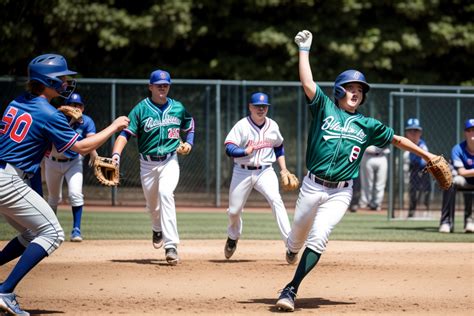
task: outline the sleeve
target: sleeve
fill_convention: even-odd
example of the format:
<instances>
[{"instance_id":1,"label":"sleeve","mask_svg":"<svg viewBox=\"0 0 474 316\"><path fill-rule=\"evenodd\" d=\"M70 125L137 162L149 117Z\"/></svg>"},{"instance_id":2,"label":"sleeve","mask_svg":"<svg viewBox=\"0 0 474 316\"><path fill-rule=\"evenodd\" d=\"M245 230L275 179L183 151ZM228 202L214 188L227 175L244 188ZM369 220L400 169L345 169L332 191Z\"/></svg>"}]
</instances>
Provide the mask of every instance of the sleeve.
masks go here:
<instances>
[{"instance_id":1,"label":"sleeve","mask_svg":"<svg viewBox=\"0 0 474 316\"><path fill-rule=\"evenodd\" d=\"M140 116L139 107L137 106L135 106L129 114L128 117L130 121L129 124L128 128L127 128L123 130L125 131L133 136L135 136L138 134L138 130L140 122Z\"/></svg>"},{"instance_id":2,"label":"sleeve","mask_svg":"<svg viewBox=\"0 0 474 316\"><path fill-rule=\"evenodd\" d=\"M284 139L280 131L278 124L274 121L273 120L273 124L275 124L277 137L274 148L275 147L278 147L282 145L284 140Z\"/></svg>"},{"instance_id":3,"label":"sleeve","mask_svg":"<svg viewBox=\"0 0 474 316\"><path fill-rule=\"evenodd\" d=\"M451 155L452 162L453 166L457 169L461 168L465 168L465 166L462 157L462 150L461 146L457 145L453 147Z\"/></svg>"},{"instance_id":4,"label":"sleeve","mask_svg":"<svg viewBox=\"0 0 474 316\"><path fill-rule=\"evenodd\" d=\"M285 155L284 148L283 142L280 146L276 147L274 147L274 150L276 158L280 158L278 157L283 156Z\"/></svg>"},{"instance_id":5,"label":"sleeve","mask_svg":"<svg viewBox=\"0 0 474 316\"><path fill-rule=\"evenodd\" d=\"M236 123L226 137L225 141L225 145L229 144L230 143L235 145L239 147L244 147L243 141L243 137L241 129L241 122L240 120L237 124Z\"/></svg>"},{"instance_id":6,"label":"sleeve","mask_svg":"<svg viewBox=\"0 0 474 316\"><path fill-rule=\"evenodd\" d=\"M234 158L242 157L246 156L245 151L245 149L243 149L234 144L230 143L229 143L227 144L226 145L226 154L231 157L236 157Z\"/></svg>"},{"instance_id":7,"label":"sleeve","mask_svg":"<svg viewBox=\"0 0 474 316\"><path fill-rule=\"evenodd\" d=\"M323 92L319 85L316 84L316 90L314 98L311 100L307 99L310 110L313 116L315 116L316 115L318 111L322 111L326 106L336 106L332 100Z\"/></svg>"},{"instance_id":8,"label":"sleeve","mask_svg":"<svg viewBox=\"0 0 474 316\"><path fill-rule=\"evenodd\" d=\"M95 124L91 118L87 116L84 116L85 130L84 136L86 137L91 135L96 134L96 129Z\"/></svg>"},{"instance_id":9,"label":"sleeve","mask_svg":"<svg viewBox=\"0 0 474 316\"><path fill-rule=\"evenodd\" d=\"M59 153L63 152L70 148L78 139L80 135L73 130L69 125L66 118L62 113L58 111L54 111L47 122L44 127L46 137L51 140L54 145Z\"/></svg>"},{"instance_id":10,"label":"sleeve","mask_svg":"<svg viewBox=\"0 0 474 316\"><path fill-rule=\"evenodd\" d=\"M371 141L371 145L374 145L378 147L382 148L386 146L391 143L392 140L394 135L394 130L391 128L383 124L379 121L375 119L370 119L372 120L371 124L373 124L373 132Z\"/></svg>"},{"instance_id":11,"label":"sleeve","mask_svg":"<svg viewBox=\"0 0 474 316\"><path fill-rule=\"evenodd\" d=\"M184 111L184 117L181 123L181 130L187 133L192 132L194 132L194 120L192 116L186 111Z\"/></svg>"}]
</instances>

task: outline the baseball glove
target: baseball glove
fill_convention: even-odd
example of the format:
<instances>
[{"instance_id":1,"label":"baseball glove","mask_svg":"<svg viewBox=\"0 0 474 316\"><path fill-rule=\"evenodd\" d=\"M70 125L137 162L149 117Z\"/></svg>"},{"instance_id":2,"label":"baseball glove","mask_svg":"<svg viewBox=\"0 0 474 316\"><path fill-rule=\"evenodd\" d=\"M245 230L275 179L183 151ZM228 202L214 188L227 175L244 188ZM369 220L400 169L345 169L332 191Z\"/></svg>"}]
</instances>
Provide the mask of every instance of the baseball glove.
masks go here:
<instances>
[{"instance_id":1,"label":"baseball glove","mask_svg":"<svg viewBox=\"0 0 474 316\"><path fill-rule=\"evenodd\" d=\"M82 114L81 110L75 107L67 105L63 105L61 106L57 109L66 115L66 116L70 117L74 120L79 122L82 121Z\"/></svg>"},{"instance_id":2,"label":"baseball glove","mask_svg":"<svg viewBox=\"0 0 474 316\"><path fill-rule=\"evenodd\" d=\"M106 186L117 186L119 183L119 166L113 162L111 158L97 156L94 161L94 173L96 177L100 183Z\"/></svg>"},{"instance_id":3,"label":"baseball glove","mask_svg":"<svg viewBox=\"0 0 474 316\"><path fill-rule=\"evenodd\" d=\"M188 155L190 152L192 148L192 147L189 143L181 141L179 146L176 151L177 151L178 154L183 155Z\"/></svg>"},{"instance_id":4,"label":"baseball glove","mask_svg":"<svg viewBox=\"0 0 474 316\"><path fill-rule=\"evenodd\" d=\"M453 179L450 167L446 159L442 156L437 156L428 161L426 166L423 170L424 173L428 172L434 177L441 189L446 190L450 188L453 183Z\"/></svg>"},{"instance_id":5,"label":"baseball glove","mask_svg":"<svg viewBox=\"0 0 474 316\"><path fill-rule=\"evenodd\" d=\"M281 181L282 187L284 191L292 191L298 189L299 185L299 181L297 177L296 176L285 169L280 171Z\"/></svg>"}]
</instances>

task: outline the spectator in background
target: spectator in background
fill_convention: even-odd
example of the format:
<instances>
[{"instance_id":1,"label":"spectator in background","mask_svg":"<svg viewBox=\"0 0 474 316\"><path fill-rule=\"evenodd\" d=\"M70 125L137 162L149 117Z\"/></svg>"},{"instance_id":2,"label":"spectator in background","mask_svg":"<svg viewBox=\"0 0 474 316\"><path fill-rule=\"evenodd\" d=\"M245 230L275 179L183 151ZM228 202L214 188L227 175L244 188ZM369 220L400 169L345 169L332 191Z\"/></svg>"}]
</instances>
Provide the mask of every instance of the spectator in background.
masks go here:
<instances>
[{"instance_id":1,"label":"spectator in background","mask_svg":"<svg viewBox=\"0 0 474 316\"><path fill-rule=\"evenodd\" d=\"M360 199L360 207L368 207L372 210L381 210L382 201L383 201L387 178L388 164L387 156L390 151L388 148L381 148L374 146L368 146L362 159L359 177L360 177L361 192Z\"/></svg>"},{"instance_id":2,"label":"spectator in background","mask_svg":"<svg viewBox=\"0 0 474 316\"><path fill-rule=\"evenodd\" d=\"M422 159L412 153L408 153L409 175L409 191L410 199L408 217L414 217L418 202L422 200L427 210L429 209L429 202L431 190L431 181L428 173L422 173L423 168L426 166L426 162ZM429 151L425 141L421 138L422 134L422 128L418 118L409 118L406 123L405 130L406 137L425 151Z\"/></svg>"},{"instance_id":3,"label":"spectator in background","mask_svg":"<svg viewBox=\"0 0 474 316\"><path fill-rule=\"evenodd\" d=\"M464 131L465 140L459 144L455 145L452 150L451 157L453 166L457 174L454 177L454 184L450 189L443 192L442 212L441 216L439 232L444 233L449 233L454 231L455 201L456 193L457 189L470 189L474 190L474 118L466 120ZM474 224L472 220L472 194L464 194L465 209L464 216L464 233L474 233Z\"/></svg>"}]
</instances>

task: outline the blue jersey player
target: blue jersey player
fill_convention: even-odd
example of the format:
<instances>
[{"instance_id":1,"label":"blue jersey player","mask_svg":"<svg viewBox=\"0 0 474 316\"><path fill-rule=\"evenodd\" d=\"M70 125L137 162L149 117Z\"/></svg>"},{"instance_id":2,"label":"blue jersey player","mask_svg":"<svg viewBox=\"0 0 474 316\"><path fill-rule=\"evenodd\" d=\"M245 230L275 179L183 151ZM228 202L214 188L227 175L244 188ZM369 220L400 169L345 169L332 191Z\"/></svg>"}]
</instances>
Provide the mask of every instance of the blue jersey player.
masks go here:
<instances>
[{"instance_id":1,"label":"blue jersey player","mask_svg":"<svg viewBox=\"0 0 474 316\"><path fill-rule=\"evenodd\" d=\"M34 58L28 66L28 91L15 99L7 106L0 123L0 194L0 212L11 226L18 231L18 235L9 242L0 253L0 266L18 257L20 258L13 269L0 286L0 310L15 315L30 315L21 309L14 293L14 289L27 273L43 259L57 249L64 239L64 233L52 209L40 195L29 187L26 182L38 169L45 152L53 145L62 153L70 149L84 155L101 146L110 136L128 126L128 117L119 117L109 126L100 132L83 140L79 140L79 134L70 127L65 116L50 104L51 99L58 97L68 97L75 89L75 82L66 78L77 73L68 69L67 63L63 56L52 54L46 54Z\"/></svg>"}]
</instances>

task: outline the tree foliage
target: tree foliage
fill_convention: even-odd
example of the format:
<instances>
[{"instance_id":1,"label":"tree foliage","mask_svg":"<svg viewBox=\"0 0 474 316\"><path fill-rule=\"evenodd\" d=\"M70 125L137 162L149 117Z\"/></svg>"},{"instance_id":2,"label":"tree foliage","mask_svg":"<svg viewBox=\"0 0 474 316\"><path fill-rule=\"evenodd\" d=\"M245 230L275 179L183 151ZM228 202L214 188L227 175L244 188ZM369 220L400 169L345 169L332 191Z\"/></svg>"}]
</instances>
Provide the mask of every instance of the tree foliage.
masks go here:
<instances>
[{"instance_id":1,"label":"tree foliage","mask_svg":"<svg viewBox=\"0 0 474 316\"><path fill-rule=\"evenodd\" d=\"M431 84L474 84L471 56L474 52L474 3L462 0L337 0L333 1L311 0L232 0L210 1L176 0L172 1L158 0L127 1L123 0L0 0L0 15L2 22L0 36L0 75L26 75L26 66L33 57L42 53L55 52L66 56L72 69L78 70L83 77L145 78L155 68L169 69L173 77L260 80L297 80L297 49L292 39L299 30L306 29L312 31L314 36L311 58L315 79L330 82L344 69L353 68L362 70L372 82Z\"/></svg>"}]
</instances>

